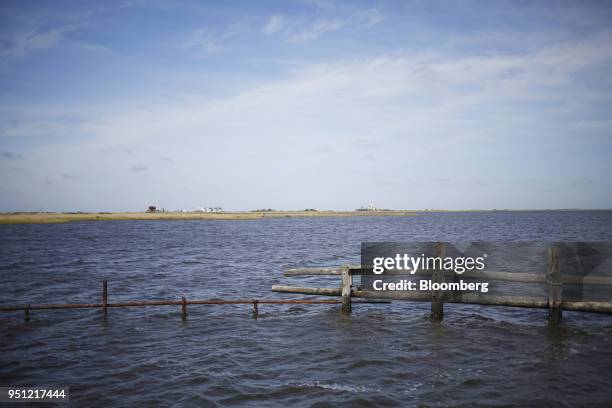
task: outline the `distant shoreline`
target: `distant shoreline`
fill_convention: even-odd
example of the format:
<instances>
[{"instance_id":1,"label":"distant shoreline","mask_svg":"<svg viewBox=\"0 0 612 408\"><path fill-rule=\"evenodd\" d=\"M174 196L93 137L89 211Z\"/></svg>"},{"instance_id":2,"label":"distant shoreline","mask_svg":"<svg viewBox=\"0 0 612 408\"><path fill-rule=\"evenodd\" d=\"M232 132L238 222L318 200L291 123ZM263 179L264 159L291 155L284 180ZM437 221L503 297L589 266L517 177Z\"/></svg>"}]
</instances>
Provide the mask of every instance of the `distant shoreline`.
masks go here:
<instances>
[{"instance_id":1,"label":"distant shoreline","mask_svg":"<svg viewBox=\"0 0 612 408\"><path fill-rule=\"evenodd\" d=\"M521 210L501 209L499 210L384 210L362 211L254 211L232 212L158 212L154 213L136 212L46 212L39 213L33 212L22 212L0 213L0 224L39 224L62 223L81 221L156 220L257 220L267 218L294 218L317 217L360 217L411 216L430 213L462 213L493 212L547 212L554 211L558 212L569 211L612 211L608 209L543 209Z\"/></svg>"},{"instance_id":2,"label":"distant shoreline","mask_svg":"<svg viewBox=\"0 0 612 408\"><path fill-rule=\"evenodd\" d=\"M139 212L120 212L116 213L102 212L95 212L87 213L83 212L71 213L30 213L26 212L16 213L0 213L0 224L35 224L64 223L78 221L106 221L129 220L255 220L267 218L327 217L374 216L413 216L417 213L413 211L274 211L258 212L251 212L157 212L153 213Z\"/></svg>"}]
</instances>

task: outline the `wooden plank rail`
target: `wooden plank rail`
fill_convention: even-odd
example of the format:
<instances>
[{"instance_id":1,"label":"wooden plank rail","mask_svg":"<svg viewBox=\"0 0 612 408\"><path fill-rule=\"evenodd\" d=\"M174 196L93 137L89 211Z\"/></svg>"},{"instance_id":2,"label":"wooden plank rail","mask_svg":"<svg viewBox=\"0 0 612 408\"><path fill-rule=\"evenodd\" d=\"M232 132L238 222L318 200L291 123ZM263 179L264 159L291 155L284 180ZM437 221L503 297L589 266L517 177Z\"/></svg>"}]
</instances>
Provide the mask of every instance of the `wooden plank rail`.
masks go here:
<instances>
[{"instance_id":1,"label":"wooden plank rail","mask_svg":"<svg viewBox=\"0 0 612 408\"><path fill-rule=\"evenodd\" d=\"M296 269L291 269L284 271L284 276L290 277L295 276L318 275L342 275L344 268L298 268Z\"/></svg>"},{"instance_id":2,"label":"wooden plank rail","mask_svg":"<svg viewBox=\"0 0 612 408\"><path fill-rule=\"evenodd\" d=\"M311 295L332 296L342 296L342 288L331 288L309 287L299 287L283 285L272 285L272 292L290 293L307 294Z\"/></svg>"},{"instance_id":3,"label":"wooden plank rail","mask_svg":"<svg viewBox=\"0 0 612 408\"><path fill-rule=\"evenodd\" d=\"M554 245L549 247L548 256L548 271L544 274L495 271L467 271L459 275L453 271L431 270L421 269L412 274L415 278L430 277L433 282L441 283L450 277L528 283L547 284L549 296L540 298L535 297L486 295L475 293L444 293L440 290L428 292L422 291L383 291L363 290L352 286L352 275L372 275L371 267L366 267L359 265L345 265L341 267L313 268L298 268L285 271L283 275L288 277L311 276L342 276L341 287L332 288L273 285L271 291L287 293L342 297L343 312L350 313L351 297L371 299L431 302L430 318L434 320L443 320L443 303L454 303L548 309L550 323L559 323L562 318L562 310L590 312L612 314L612 301L566 301L562 299L563 285L612 285L612 277L597 275L582 276L562 274L559 267L558 250ZM444 258L446 253L445 243L435 243L434 248L434 256ZM411 276L405 271L386 270L384 276Z\"/></svg>"},{"instance_id":4,"label":"wooden plank rail","mask_svg":"<svg viewBox=\"0 0 612 408\"><path fill-rule=\"evenodd\" d=\"M463 293L455 299L445 299L443 303L455 303L498 306L519 307L549 309L549 304L547 298L509 296L485 295ZM426 292L412 292L408 291L386 292L380 292L357 290L353 290L351 296L357 298L362 298L394 301L392 300L427 302L431 302L431 295ZM608 302L582 301L564 301L559 304L563 310L574 311L587 311L599 313L612 314L612 303ZM271 289L276 292L302 294L311 294L315 292L320 294L330 289L328 288L296 287L293 286L275 285ZM341 289L336 289L334 293L330 293L323 296L341 296ZM357 303L353 299L352 303ZM289 289L287 292L285 288ZM343 303L339 301L336 303Z\"/></svg>"}]
</instances>

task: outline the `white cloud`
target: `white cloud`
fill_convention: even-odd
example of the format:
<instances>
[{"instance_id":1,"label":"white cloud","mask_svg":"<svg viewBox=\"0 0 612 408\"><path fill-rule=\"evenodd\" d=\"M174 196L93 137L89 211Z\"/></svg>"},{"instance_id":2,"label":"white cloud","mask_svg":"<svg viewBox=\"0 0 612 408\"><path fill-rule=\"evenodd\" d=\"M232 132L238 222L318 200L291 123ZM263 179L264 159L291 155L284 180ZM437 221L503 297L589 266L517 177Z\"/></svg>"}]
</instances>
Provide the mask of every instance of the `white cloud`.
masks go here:
<instances>
[{"instance_id":1,"label":"white cloud","mask_svg":"<svg viewBox=\"0 0 612 408\"><path fill-rule=\"evenodd\" d=\"M332 32L351 27L358 28L370 28L384 21L384 17L378 9L355 9L351 7L343 7L339 8L329 4L322 6L318 4L317 6L319 13L317 18L291 18L280 14L276 14L269 17L261 31L267 35L278 34L282 34L284 39L289 42L308 42L319 38L326 33Z\"/></svg>"},{"instance_id":2,"label":"white cloud","mask_svg":"<svg viewBox=\"0 0 612 408\"><path fill-rule=\"evenodd\" d=\"M181 44L182 47L188 49L195 51L196 56L206 58L223 50L224 48L219 39L215 38L212 34L203 29L193 30L189 39Z\"/></svg>"},{"instance_id":3,"label":"white cloud","mask_svg":"<svg viewBox=\"0 0 612 408\"><path fill-rule=\"evenodd\" d=\"M298 32L294 34L289 37L289 41L294 42L304 42L313 40L319 38L323 34L328 32L335 31L341 29L344 25L343 21L337 20L317 20L311 25L302 29Z\"/></svg>"},{"instance_id":4,"label":"white cloud","mask_svg":"<svg viewBox=\"0 0 612 408\"><path fill-rule=\"evenodd\" d=\"M384 21L384 18L380 12L376 9L368 9L366 10L357 12L355 16L357 19L363 21L367 27L372 27Z\"/></svg>"},{"instance_id":5,"label":"white cloud","mask_svg":"<svg viewBox=\"0 0 612 408\"><path fill-rule=\"evenodd\" d=\"M284 26L284 17L281 15L274 15L269 18L267 22L264 26L263 28L263 32L268 35L273 34L281 30Z\"/></svg>"},{"instance_id":6,"label":"white cloud","mask_svg":"<svg viewBox=\"0 0 612 408\"><path fill-rule=\"evenodd\" d=\"M288 79L275 81L220 99L196 98L180 103L175 101L133 109L84 124L75 130L94 135L102 144L116 139L118 145L130 148L120 141L132 140L135 144L157 139L161 141L168 136L213 139L219 137L245 137L249 130L266 133L265 138L272 138L277 133L269 132L285 126L293 128L292 132L279 131L279 134L301 133L300 128L327 132L330 128L350 130L354 128L370 129L381 128L410 131L417 123L434 127L453 120L464 115L471 107L496 105L511 108L522 101L557 99L559 87L571 85L571 75L599 60L604 52L612 56L612 49L591 42L514 56L466 57L446 58L440 55L430 54L407 56L389 56L325 64L305 65ZM569 64L559 67L559 58L570 60L581 57L580 64ZM33 128L22 128L18 131L11 132L11 136L23 136Z\"/></svg>"},{"instance_id":7,"label":"white cloud","mask_svg":"<svg viewBox=\"0 0 612 408\"><path fill-rule=\"evenodd\" d=\"M605 35L579 42L558 45L521 54L498 56L449 56L444 54L394 55L301 66L287 78L271 81L222 98L175 98L134 108L109 108L108 113L83 119L73 131L92 136L80 142L41 148L24 155L24 163L37 185L49 175L66 171L100 187L86 199L103 204L106 196L121 197L118 209L139 209L143 196L172 209L198 204L202 197L212 197L225 208L264 207L277 204L286 208L302 208L310 197L319 197L313 207L351 208L362 201L360 194L368 188L370 194L398 201L378 205L393 207L430 207L437 190L433 187L402 205L402 195L390 195L378 181L390 175L420 174L428 161L436 159L436 170L427 176L438 184L452 174L452 187L460 185L462 177L471 182L484 174L495 179L477 206L513 206L490 198L508 196L506 189L521 197L519 186L510 188L503 175L535 171L545 180L548 174L562 171L554 166L546 168L505 151L507 139L524 137L525 143L511 143L512 150L528 145L535 152L538 140L554 140L555 144L563 143L560 134L543 132L541 117L552 114L560 129L574 112L571 103L558 104L570 94L573 102L589 103L593 89L575 83L574 77L612 56L612 48ZM137 163L149 163L158 157L173 157L175 165L150 168ZM440 206L476 206L457 193ZM129 155L108 155L99 151L120 148L134 152ZM523 106L535 101L544 103L536 111ZM495 140L495 149L476 155ZM256 186L243 183L247 176L258 181ZM491 162L503 160L502 170ZM551 201L538 206L556 206ZM143 176L150 173L151 185ZM15 133L25 136L27 128ZM409 188L407 180L398 185ZM242 187L228 190L227 185Z\"/></svg>"},{"instance_id":8,"label":"white cloud","mask_svg":"<svg viewBox=\"0 0 612 408\"><path fill-rule=\"evenodd\" d=\"M107 151L114 146L130 149L127 141L138 144L158 138L160 142L171 134L173 138L188 137L213 139L217 137L245 136L237 129L253 129L273 135L266 130L286 126L296 128L291 134L302 128L358 128L395 127L409 131L416 121L434 126L452 119L447 115L453 113L460 117L472 107L496 105L511 108L517 103L558 98L561 87L572 86L572 75L607 58L612 58L612 48L601 37L589 41L512 56L447 57L439 54L425 54L406 56L386 56L324 64L304 65L289 78L270 82L220 99L196 98L146 105L138 109L131 108L111 114L100 114L65 126L54 122L50 116L40 124L33 122L30 126L22 123L6 132L5 137L23 137L34 132L66 136L70 133L86 134L103 144L112 143L101 148ZM580 99L583 95L578 87L574 96ZM222 128L231 132L207 131ZM589 98L593 91L589 89L585 94Z\"/></svg>"},{"instance_id":9,"label":"white cloud","mask_svg":"<svg viewBox=\"0 0 612 408\"><path fill-rule=\"evenodd\" d=\"M45 30L38 28L31 28L15 32L9 37L0 42L0 59L5 60L19 60L25 58L32 53L39 51L53 48L62 40L67 33L77 30L83 26L79 25L69 25L63 27Z\"/></svg>"},{"instance_id":10,"label":"white cloud","mask_svg":"<svg viewBox=\"0 0 612 408\"><path fill-rule=\"evenodd\" d=\"M232 38L244 33L251 29L248 23L238 21L225 27L225 28L214 33L206 29L198 29L191 31L188 39L180 44L180 47L194 51L196 57L205 58L225 50L228 44Z\"/></svg>"}]
</instances>

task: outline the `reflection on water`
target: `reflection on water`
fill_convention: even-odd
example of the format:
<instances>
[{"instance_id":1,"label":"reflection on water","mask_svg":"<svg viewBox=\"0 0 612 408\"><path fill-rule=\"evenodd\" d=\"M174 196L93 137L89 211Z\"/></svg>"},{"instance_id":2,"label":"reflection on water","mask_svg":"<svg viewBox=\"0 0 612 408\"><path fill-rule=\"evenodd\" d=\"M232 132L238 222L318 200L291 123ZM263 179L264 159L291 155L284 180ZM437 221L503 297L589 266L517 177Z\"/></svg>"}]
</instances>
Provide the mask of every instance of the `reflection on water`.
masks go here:
<instances>
[{"instance_id":1,"label":"reflection on water","mask_svg":"<svg viewBox=\"0 0 612 408\"><path fill-rule=\"evenodd\" d=\"M373 403L392 406L432 405L528 405L533 406L610 405L612 380L612 316L564 312L565 323L557 327L547 326L543 310L448 305L441 325L427 320L429 305L397 301L391 305L355 305L352 316L341 316L338 306L260 305L260 319L250 319L250 306L190 306L188 322L182 323L179 308L111 309L105 321L97 310L34 311L30 323L23 322L21 313L0 315L0 385L70 385L72 402L77 406L142 405L216 406L223 405L369 406ZM395 218L267 219L256 221L182 221L73 223L60 225L0 226L0 303L87 302L99 301L101 280L108 279L110 301L178 298L293 297L269 292L272 284L287 283L281 272L285 268L359 263L360 241L507 241L579 241L612 240L612 212L498 212L494 213L435 213ZM307 278L304 284L331 284L327 278Z\"/></svg>"}]
</instances>

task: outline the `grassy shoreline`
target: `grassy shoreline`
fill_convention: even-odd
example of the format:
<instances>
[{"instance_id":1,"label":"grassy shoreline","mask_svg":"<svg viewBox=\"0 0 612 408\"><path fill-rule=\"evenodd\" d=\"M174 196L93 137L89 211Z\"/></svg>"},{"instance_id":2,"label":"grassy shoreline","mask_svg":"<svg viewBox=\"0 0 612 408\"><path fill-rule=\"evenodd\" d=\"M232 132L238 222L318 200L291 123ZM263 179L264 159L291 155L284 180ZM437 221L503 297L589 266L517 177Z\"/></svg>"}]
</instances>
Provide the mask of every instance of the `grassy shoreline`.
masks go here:
<instances>
[{"instance_id":1,"label":"grassy shoreline","mask_svg":"<svg viewBox=\"0 0 612 408\"><path fill-rule=\"evenodd\" d=\"M177 212L162 212L155 213L133 212L107 213L109 212L94 213L0 213L0 224L35 224L64 223L78 221L107 221L130 220L255 220L266 218L325 217L374 216L413 216L417 214L413 211L274 211L270 212L240 212L206 213L191 212L187 213Z\"/></svg>"},{"instance_id":2,"label":"grassy shoreline","mask_svg":"<svg viewBox=\"0 0 612 408\"><path fill-rule=\"evenodd\" d=\"M39 224L62 223L81 221L155 220L257 220L265 218L292 218L315 217L355 217L414 216L418 214L438 213L525 212L544 212L553 211L560 212L583 211L612 211L612 209L517 209L481 210L475 209L473 210L395 210L373 211L299 211L239 212L208 213L192 212L170 212L156 213L134 212L67 212L63 213L45 212L41 213L31 212L22 212L0 213L0 224Z\"/></svg>"}]
</instances>

